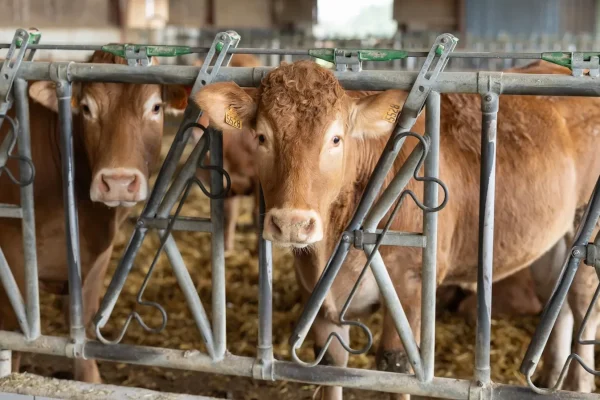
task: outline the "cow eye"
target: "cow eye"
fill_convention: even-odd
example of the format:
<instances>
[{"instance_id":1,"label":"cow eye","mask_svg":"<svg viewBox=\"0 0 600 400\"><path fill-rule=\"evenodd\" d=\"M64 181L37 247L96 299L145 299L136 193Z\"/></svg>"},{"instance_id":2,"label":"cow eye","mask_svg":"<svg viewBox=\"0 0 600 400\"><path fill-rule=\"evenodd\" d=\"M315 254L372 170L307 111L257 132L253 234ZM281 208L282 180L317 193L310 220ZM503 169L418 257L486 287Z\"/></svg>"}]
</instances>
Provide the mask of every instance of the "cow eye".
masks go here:
<instances>
[{"instance_id":1,"label":"cow eye","mask_svg":"<svg viewBox=\"0 0 600 400\"><path fill-rule=\"evenodd\" d=\"M341 140L339 136L334 136L332 140L333 140L333 144L337 146L337 144L338 146Z\"/></svg>"},{"instance_id":2,"label":"cow eye","mask_svg":"<svg viewBox=\"0 0 600 400\"><path fill-rule=\"evenodd\" d=\"M260 134L259 136L258 134L258 139L260 144L264 144L264 143L266 139L264 135Z\"/></svg>"},{"instance_id":3,"label":"cow eye","mask_svg":"<svg viewBox=\"0 0 600 400\"><path fill-rule=\"evenodd\" d=\"M82 104L82 112L87 115L89 116L91 112L90 111L89 106L85 104Z\"/></svg>"},{"instance_id":4,"label":"cow eye","mask_svg":"<svg viewBox=\"0 0 600 400\"><path fill-rule=\"evenodd\" d=\"M155 104L153 107L152 111L154 114L158 114L160 112L161 108L161 104Z\"/></svg>"}]
</instances>

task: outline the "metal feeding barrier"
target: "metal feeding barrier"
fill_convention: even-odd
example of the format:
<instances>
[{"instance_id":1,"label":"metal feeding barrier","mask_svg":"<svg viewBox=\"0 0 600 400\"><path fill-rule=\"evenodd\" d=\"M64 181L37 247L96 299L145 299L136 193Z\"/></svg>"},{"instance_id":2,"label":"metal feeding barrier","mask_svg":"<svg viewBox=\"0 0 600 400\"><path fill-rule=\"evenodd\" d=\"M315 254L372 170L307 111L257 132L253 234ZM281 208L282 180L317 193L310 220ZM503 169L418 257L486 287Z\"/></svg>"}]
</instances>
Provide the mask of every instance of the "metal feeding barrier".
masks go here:
<instances>
[{"instance_id":1,"label":"metal feeding barrier","mask_svg":"<svg viewBox=\"0 0 600 400\"><path fill-rule=\"evenodd\" d=\"M0 331L0 372L10 371L10 350L245 376L265 380L285 380L451 399L535 399L539 398L600 399L600 395L537 389L530 381L581 260L599 270L599 237L589 244L591 234L600 214L600 183L596 185L571 251L524 359L522 370L531 388L492 383L490 376L490 332L497 115L500 94L596 96L600 90L598 53L454 53L457 39L449 34L440 35L427 53L397 50L341 49L285 50L239 48L240 37L233 31L219 33L210 48L124 44L100 46L39 45L40 34L19 29L11 45L0 45L10 51L0 70L0 122L7 118L12 128L0 146L0 174L9 157L19 157L21 179L21 205L0 205L0 218L22 218L26 284L25 302L4 256L0 250L0 279L19 321L21 332ZM410 91L392 133L348 226L343 232L294 329L291 340L293 362L274 359L272 339L272 270L271 243L259 236L259 328L256 358L242 357L227 353L225 316L224 197L229 189L229 176L223 168L222 133L197 123L202 113L194 101L189 101L181 122L143 210L94 319L98 342L84 337L77 209L75 196L73 160L73 133L70 103L72 82L109 82L177 84L193 85L191 96L210 83L232 80L242 87L256 87L273 68L228 68L229 60L234 53L271 54L304 54L335 63L337 78L346 90L376 90L399 89ZM440 93L473 93L481 95L482 115L479 247L477 335L474 380L434 377L437 213L444 208L451 194L439 177ZM58 94L70 302L71 338L41 335L32 183L34 174L30 145L27 80L53 80ZM345 314L363 276L370 268L402 341L414 374L395 373L318 365L332 341L337 340L351 354L365 353L372 345L372 333L362 322L345 319ZM160 253L165 252L208 352L120 344L133 319L149 332L160 332L166 325L168 314L161 305L142 298ZM301 361L296 353L304 341L352 245L364 251L368 259L338 318L341 324L360 327L369 339L364 349L354 349L334 332L312 362ZM379 251L381 244L422 248L422 327L419 347ZM140 305L157 309L162 317L160 326L150 327L135 310L131 312L116 338L105 338L101 330L109 320L143 241L150 229L155 229L161 241L136 299ZM212 244L212 320L209 319L171 232L176 231L211 232ZM443 72L449 57L544 59L571 68L574 76L486 72ZM128 59L128 65L49 62L32 62L35 49L100 50ZM406 196L411 197L423 213L423 233L390 232L391 222ZM426 57L420 72L362 71L361 62L399 58ZM179 212L194 184L210 199L211 219L179 217ZM208 54L202 67L151 65L150 56L174 56L195 52ZM390 170L408 135L420 141L382 194L378 196ZM193 127L205 132L177 174L176 170ZM406 187L411 178L425 183L423 203ZM410 132L424 107L427 111L425 136ZM210 189L195 177L198 168L211 171ZM571 353L559 382L573 359L581 363L589 373L600 374ZM17 122L5 115L15 99ZM265 207L261 192L259 225L262 232ZM391 215L380 231L378 227L391 209ZM11 154L18 138L18 156ZM416 175L424 164L424 177ZM437 198L440 187L443 194L442 202ZM210 162L205 164L206 153L210 151ZM600 295L600 286L593 299Z\"/></svg>"}]
</instances>

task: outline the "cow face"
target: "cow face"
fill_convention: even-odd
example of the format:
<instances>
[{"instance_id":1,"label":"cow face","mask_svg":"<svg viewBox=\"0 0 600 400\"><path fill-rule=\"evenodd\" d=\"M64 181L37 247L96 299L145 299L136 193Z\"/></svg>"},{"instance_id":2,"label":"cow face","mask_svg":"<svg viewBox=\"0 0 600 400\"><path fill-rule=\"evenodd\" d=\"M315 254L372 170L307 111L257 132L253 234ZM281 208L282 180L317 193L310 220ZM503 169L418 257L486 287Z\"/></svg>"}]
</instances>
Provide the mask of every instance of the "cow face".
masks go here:
<instances>
[{"instance_id":1,"label":"cow face","mask_svg":"<svg viewBox=\"0 0 600 400\"><path fill-rule=\"evenodd\" d=\"M78 121L74 126L83 143L92 173L90 195L92 201L103 203L110 207L123 206L129 207L148 198L148 178L156 167L159 159L163 129L163 117L166 107L185 108L187 96L183 87L175 86L167 86L163 89L160 85L103 83L74 83L73 88L72 109ZM40 81L32 84L29 93L32 98L48 108L57 111L57 98L53 82ZM103 52L96 52L91 59L91 63L108 63L125 64L125 60Z\"/></svg>"},{"instance_id":2,"label":"cow face","mask_svg":"<svg viewBox=\"0 0 600 400\"><path fill-rule=\"evenodd\" d=\"M220 129L242 129L246 126L252 126L257 148L255 158L259 180L264 192L266 207L264 237L279 245L302 248L322 240L331 209L343 190L348 190L356 179L358 165L369 156L364 142L368 135L377 136L390 135L400 108L398 104L399 91L390 91L359 99L350 97L342 88L332 72L309 60L280 66L266 76L257 92L252 96L233 83L217 83L206 87L197 94L195 100L207 114L211 123Z\"/></svg>"}]
</instances>

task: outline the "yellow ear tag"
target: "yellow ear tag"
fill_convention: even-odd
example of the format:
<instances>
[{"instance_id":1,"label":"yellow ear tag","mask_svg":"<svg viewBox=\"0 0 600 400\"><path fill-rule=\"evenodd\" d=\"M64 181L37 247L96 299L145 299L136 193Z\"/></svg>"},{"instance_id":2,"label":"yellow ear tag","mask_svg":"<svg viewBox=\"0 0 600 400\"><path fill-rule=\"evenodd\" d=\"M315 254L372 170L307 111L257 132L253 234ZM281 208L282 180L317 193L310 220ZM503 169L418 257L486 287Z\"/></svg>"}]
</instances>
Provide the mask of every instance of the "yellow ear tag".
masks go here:
<instances>
[{"instance_id":1,"label":"yellow ear tag","mask_svg":"<svg viewBox=\"0 0 600 400\"><path fill-rule=\"evenodd\" d=\"M394 124L401 109L401 107L400 106L395 104L391 104L388 109L384 115L383 119L388 122L392 124Z\"/></svg>"},{"instance_id":2,"label":"yellow ear tag","mask_svg":"<svg viewBox=\"0 0 600 400\"><path fill-rule=\"evenodd\" d=\"M78 103L76 99L73 96L71 99L71 107L75 108L76 106L77 108Z\"/></svg>"},{"instance_id":3,"label":"yellow ear tag","mask_svg":"<svg viewBox=\"0 0 600 400\"><path fill-rule=\"evenodd\" d=\"M242 122L237 113L231 106L226 110L225 115L225 123L233 127L241 130L242 128Z\"/></svg>"}]
</instances>

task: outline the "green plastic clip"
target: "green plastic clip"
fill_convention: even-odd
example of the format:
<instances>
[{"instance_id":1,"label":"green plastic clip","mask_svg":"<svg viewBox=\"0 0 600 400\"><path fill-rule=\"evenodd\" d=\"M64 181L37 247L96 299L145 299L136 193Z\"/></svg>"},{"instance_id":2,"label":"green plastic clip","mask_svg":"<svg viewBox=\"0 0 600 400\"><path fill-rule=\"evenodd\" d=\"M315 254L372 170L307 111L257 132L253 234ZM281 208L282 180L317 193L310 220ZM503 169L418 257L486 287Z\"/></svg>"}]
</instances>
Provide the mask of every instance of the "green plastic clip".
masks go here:
<instances>
[{"instance_id":1,"label":"green plastic clip","mask_svg":"<svg viewBox=\"0 0 600 400\"><path fill-rule=\"evenodd\" d=\"M149 57L155 56L160 57L173 57L190 54L192 53L191 47L185 46L154 45L135 44L111 44L102 46L103 51L123 58L127 58L125 52L125 46L132 47L135 52L140 52L140 50L145 49L146 55Z\"/></svg>"},{"instance_id":2,"label":"green plastic clip","mask_svg":"<svg viewBox=\"0 0 600 400\"><path fill-rule=\"evenodd\" d=\"M573 67L572 52L546 52L542 54L542 59L549 62L572 69ZM583 61L590 61L592 57L596 56L600 56L600 52L580 52L583 56Z\"/></svg>"},{"instance_id":3,"label":"green plastic clip","mask_svg":"<svg viewBox=\"0 0 600 400\"><path fill-rule=\"evenodd\" d=\"M392 61L407 58L408 54L405 50L383 49L344 49L342 50L348 53L357 53L360 61ZM338 49L327 48L323 49L309 49L309 56L326 61L331 63L335 63L335 53Z\"/></svg>"},{"instance_id":4,"label":"green plastic clip","mask_svg":"<svg viewBox=\"0 0 600 400\"><path fill-rule=\"evenodd\" d=\"M41 32L40 32L36 29L32 29L28 31L29 35L28 40L28 45L35 44L33 45L38 44L41 38ZM16 47L19 48L22 46L23 40L19 38L16 42Z\"/></svg>"}]
</instances>

